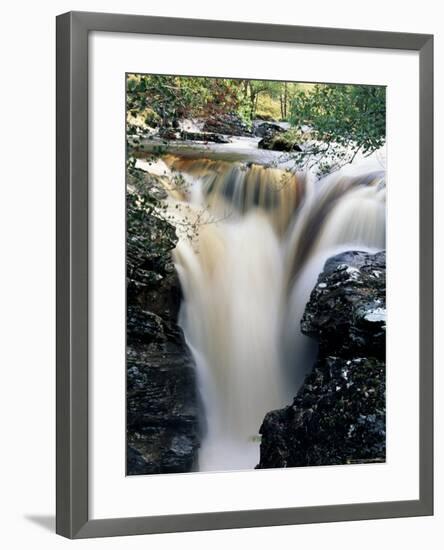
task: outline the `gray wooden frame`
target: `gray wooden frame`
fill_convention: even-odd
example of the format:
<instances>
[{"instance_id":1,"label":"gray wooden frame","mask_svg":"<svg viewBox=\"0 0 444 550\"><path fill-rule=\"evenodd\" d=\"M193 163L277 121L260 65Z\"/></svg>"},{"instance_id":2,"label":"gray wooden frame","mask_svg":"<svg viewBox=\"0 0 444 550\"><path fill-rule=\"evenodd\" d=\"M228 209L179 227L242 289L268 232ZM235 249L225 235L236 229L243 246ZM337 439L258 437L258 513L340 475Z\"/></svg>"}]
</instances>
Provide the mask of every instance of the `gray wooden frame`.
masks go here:
<instances>
[{"instance_id":1,"label":"gray wooden frame","mask_svg":"<svg viewBox=\"0 0 444 550\"><path fill-rule=\"evenodd\" d=\"M56 532L70 538L76 538L249 527L429 515L433 515L433 39L432 35L273 25L265 24L78 12L70 12L57 17L57 123L56 130L57 152L57 311L57 403L56 407L57 491ZM89 31L97 31L265 41L410 50L418 50L420 59L420 305L420 473L419 500L210 513L90 520L88 513L88 35Z\"/></svg>"}]
</instances>

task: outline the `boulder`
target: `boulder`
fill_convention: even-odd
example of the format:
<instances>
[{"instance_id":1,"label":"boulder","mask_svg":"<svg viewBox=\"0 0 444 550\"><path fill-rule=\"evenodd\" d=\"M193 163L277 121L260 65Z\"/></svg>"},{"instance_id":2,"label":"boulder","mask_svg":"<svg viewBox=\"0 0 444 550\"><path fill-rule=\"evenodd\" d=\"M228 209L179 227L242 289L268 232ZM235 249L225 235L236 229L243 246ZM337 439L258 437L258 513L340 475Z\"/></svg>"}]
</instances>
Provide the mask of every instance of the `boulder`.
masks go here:
<instances>
[{"instance_id":1,"label":"boulder","mask_svg":"<svg viewBox=\"0 0 444 550\"><path fill-rule=\"evenodd\" d=\"M254 129L254 135L259 137L263 137L267 136L271 137L277 133L284 133L285 131L281 126L275 123L267 122L263 122L263 123L256 125Z\"/></svg>"},{"instance_id":2,"label":"boulder","mask_svg":"<svg viewBox=\"0 0 444 550\"><path fill-rule=\"evenodd\" d=\"M386 321L385 296L386 274L385 264L385 251L375 254L353 251L337 255L327 261L308 302L301 323L301 329L303 333L318 340L321 352L349 358L365 356L377 357L385 361Z\"/></svg>"},{"instance_id":3,"label":"boulder","mask_svg":"<svg viewBox=\"0 0 444 550\"><path fill-rule=\"evenodd\" d=\"M373 254L353 250L336 256L327 261L308 302L301 324L304 333L317 339L319 344L318 358L311 373L307 376L291 405L267 414L260 429L261 436L260 462L256 468L269 468L377 462L384 462L386 446L385 411L385 252Z\"/></svg>"},{"instance_id":4,"label":"boulder","mask_svg":"<svg viewBox=\"0 0 444 550\"><path fill-rule=\"evenodd\" d=\"M299 144L294 141L293 137L288 136L286 132L280 133L274 132L270 132L265 135L258 143L258 147L262 149L278 151L285 152L301 152L302 150Z\"/></svg>"},{"instance_id":5,"label":"boulder","mask_svg":"<svg viewBox=\"0 0 444 550\"><path fill-rule=\"evenodd\" d=\"M319 360L299 391L291 406L267 414L260 430L261 436L260 463L257 468L269 468L379 462L385 462L385 364L383 360L371 357L347 359L341 357L327 356Z\"/></svg>"}]
</instances>

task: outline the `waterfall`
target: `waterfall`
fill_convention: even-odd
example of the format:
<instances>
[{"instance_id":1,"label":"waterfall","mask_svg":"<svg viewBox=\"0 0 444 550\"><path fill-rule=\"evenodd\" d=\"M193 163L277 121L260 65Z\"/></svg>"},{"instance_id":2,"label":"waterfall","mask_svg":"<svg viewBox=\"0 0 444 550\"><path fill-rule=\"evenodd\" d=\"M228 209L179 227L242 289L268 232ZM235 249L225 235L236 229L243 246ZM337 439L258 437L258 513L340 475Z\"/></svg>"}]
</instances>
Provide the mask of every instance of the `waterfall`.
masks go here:
<instances>
[{"instance_id":1,"label":"waterfall","mask_svg":"<svg viewBox=\"0 0 444 550\"><path fill-rule=\"evenodd\" d=\"M205 229L200 238L199 254L195 253L189 244L181 243L176 252L176 260L185 298L181 322L192 350L197 350L196 354L207 420L207 440L203 444L200 456L200 469L252 467L257 462L256 441L260 420L266 412L282 405L284 397L283 378L275 373L279 368L279 333L282 310L283 266L279 241L271 225L263 213L254 211L237 220Z\"/></svg>"},{"instance_id":2,"label":"waterfall","mask_svg":"<svg viewBox=\"0 0 444 550\"><path fill-rule=\"evenodd\" d=\"M162 159L165 170L183 175L188 185L181 194L170 194L168 210L181 228L187 222L193 227L194 237L189 239L189 232L183 232L174 254L176 267L183 291L180 323L196 361L199 387L203 402L205 432L199 456L199 471L255 468L259 458L259 428L266 413L289 404L312 364L316 350L313 343L300 333L300 320L311 291L326 259L336 253L349 249L376 250L385 248L385 195L384 172L349 168L316 182L281 168L202 158L186 158L169 155Z\"/></svg>"}]
</instances>

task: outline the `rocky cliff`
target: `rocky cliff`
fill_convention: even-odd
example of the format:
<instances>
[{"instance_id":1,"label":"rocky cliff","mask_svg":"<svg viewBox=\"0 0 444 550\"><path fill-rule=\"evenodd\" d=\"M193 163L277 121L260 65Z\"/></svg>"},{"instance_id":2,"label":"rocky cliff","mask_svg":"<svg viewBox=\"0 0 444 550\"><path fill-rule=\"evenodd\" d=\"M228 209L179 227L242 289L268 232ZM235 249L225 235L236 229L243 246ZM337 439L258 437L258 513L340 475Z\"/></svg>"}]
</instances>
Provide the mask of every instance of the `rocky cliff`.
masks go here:
<instances>
[{"instance_id":1,"label":"rocky cliff","mask_svg":"<svg viewBox=\"0 0 444 550\"><path fill-rule=\"evenodd\" d=\"M319 344L318 360L296 396L291 406L267 413L260 430L262 436L259 468L268 468L376 462L385 462L385 306L385 252L374 254L353 251L338 255L328 260L312 292L301 323L302 332L316 339Z\"/></svg>"},{"instance_id":2,"label":"rocky cliff","mask_svg":"<svg viewBox=\"0 0 444 550\"><path fill-rule=\"evenodd\" d=\"M127 462L127 474L177 473L191 471L195 466L199 442L198 399L196 391L194 363L185 342L181 328L176 324L181 297L179 284L172 261L171 252L177 241L175 230L170 224L147 211L136 193L128 193L127 204ZM153 182L145 181L148 186Z\"/></svg>"}]
</instances>

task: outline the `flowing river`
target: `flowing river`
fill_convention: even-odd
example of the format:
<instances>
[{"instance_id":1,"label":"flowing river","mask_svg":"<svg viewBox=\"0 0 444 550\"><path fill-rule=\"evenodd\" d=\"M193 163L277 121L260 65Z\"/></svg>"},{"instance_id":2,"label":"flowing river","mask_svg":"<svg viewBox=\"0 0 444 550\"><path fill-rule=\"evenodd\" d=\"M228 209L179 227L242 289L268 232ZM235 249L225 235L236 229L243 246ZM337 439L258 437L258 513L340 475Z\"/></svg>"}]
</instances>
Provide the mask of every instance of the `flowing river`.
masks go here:
<instances>
[{"instance_id":1,"label":"flowing river","mask_svg":"<svg viewBox=\"0 0 444 550\"><path fill-rule=\"evenodd\" d=\"M174 254L176 268L181 282L184 297L180 317L180 323L196 362L199 388L203 404L204 437L199 454L199 470L207 471L254 468L259 460L259 428L266 413L289 404L313 363L316 352L314 343L300 332L300 322L306 303L327 257L345 250L379 250L385 248L385 171L380 162L381 154L359 161L321 180L289 172L287 164L276 162L269 167L270 152L261 152L253 148L251 140L239 138L236 146L179 147L154 164L139 160L139 167L162 176L180 175L181 185L169 185L168 212L174 219L180 239Z\"/></svg>"}]
</instances>

